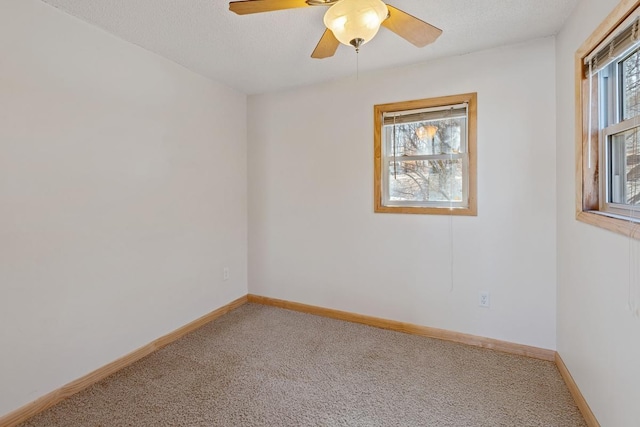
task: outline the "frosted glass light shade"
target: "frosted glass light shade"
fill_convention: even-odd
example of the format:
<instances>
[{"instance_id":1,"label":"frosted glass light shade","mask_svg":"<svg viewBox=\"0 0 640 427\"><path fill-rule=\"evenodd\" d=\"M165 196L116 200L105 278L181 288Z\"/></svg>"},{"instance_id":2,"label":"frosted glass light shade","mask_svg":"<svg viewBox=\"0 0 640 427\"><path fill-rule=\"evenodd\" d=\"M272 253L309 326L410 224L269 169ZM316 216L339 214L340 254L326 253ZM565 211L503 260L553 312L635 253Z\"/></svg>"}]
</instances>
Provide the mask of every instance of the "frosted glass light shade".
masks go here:
<instances>
[{"instance_id":1,"label":"frosted glass light shade","mask_svg":"<svg viewBox=\"0 0 640 427\"><path fill-rule=\"evenodd\" d=\"M340 0L328 9L324 17L324 22L327 28L331 30L338 41L346 45L357 45L353 40L363 39L358 45L367 43L376 35L382 22L387 18L388 14L387 6L380 0Z\"/></svg>"}]
</instances>

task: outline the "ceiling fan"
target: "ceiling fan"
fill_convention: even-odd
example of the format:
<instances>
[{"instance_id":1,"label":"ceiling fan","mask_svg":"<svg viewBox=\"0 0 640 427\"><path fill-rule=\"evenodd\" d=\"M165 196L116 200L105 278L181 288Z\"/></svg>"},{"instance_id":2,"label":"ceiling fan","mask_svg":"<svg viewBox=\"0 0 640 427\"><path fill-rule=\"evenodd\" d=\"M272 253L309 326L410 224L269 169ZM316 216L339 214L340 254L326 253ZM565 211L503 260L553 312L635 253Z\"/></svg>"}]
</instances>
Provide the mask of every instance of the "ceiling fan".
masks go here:
<instances>
[{"instance_id":1,"label":"ceiling fan","mask_svg":"<svg viewBox=\"0 0 640 427\"><path fill-rule=\"evenodd\" d=\"M245 0L229 2L229 9L239 15L249 14L315 6L330 6L324 17L326 29L311 56L313 58L320 59L330 57L334 55L340 43L353 46L358 51L361 46L371 40L377 33L381 25L418 47L423 47L435 41L441 34L442 30L390 5L385 4L382 0Z\"/></svg>"}]
</instances>

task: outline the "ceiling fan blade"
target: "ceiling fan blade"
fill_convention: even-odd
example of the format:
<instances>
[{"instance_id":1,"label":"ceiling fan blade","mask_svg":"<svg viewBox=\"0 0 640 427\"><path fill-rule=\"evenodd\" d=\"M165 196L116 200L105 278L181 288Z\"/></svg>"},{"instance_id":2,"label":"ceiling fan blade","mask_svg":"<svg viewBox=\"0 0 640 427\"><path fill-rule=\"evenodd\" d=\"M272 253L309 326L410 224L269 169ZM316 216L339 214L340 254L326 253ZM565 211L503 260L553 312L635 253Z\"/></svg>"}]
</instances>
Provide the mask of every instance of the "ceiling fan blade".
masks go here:
<instances>
[{"instance_id":1,"label":"ceiling fan blade","mask_svg":"<svg viewBox=\"0 0 640 427\"><path fill-rule=\"evenodd\" d=\"M265 12L288 9L307 7L309 6L305 0L246 0L244 1L233 1L229 3L229 10L237 14L241 15Z\"/></svg>"},{"instance_id":2,"label":"ceiling fan blade","mask_svg":"<svg viewBox=\"0 0 640 427\"><path fill-rule=\"evenodd\" d=\"M330 57L334 55L340 43L335 37L332 31L327 28L317 45L311 56L312 58L319 59Z\"/></svg>"},{"instance_id":3,"label":"ceiling fan blade","mask_svg":"<svg viewBox=\"0 0 640 427\"><path fill-rule=\"evenodd\" d=\"M418 47L423 47L433 42L442 34L442 30L427 23L407 13L387 4L389 15L388 19L382 22L382 26L390 30Z\"/></svg>"}]
</instances>

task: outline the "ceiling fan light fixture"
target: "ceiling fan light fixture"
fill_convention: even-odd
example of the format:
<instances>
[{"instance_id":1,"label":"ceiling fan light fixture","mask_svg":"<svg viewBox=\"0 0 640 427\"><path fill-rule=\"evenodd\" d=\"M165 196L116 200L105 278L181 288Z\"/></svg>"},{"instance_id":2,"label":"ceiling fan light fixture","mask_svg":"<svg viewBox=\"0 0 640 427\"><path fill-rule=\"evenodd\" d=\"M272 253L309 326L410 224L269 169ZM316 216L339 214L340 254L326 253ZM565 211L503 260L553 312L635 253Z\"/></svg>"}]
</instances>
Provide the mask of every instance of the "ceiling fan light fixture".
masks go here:
<instances>
[{"instance_id":1,"label":"ceiling fan light fixture","mask_svg":"<svg viewBox=\"0 0 640 427\"><path fill-rule=\"evenodd\" d=\"M372 39L377 33L381 24L388 16L388 9L384 2L380 0L341 0L329 8L324 17L324 22L327 28L331 30L336 38L340 43L358 48Z\"/></svg>"}]
</instances>

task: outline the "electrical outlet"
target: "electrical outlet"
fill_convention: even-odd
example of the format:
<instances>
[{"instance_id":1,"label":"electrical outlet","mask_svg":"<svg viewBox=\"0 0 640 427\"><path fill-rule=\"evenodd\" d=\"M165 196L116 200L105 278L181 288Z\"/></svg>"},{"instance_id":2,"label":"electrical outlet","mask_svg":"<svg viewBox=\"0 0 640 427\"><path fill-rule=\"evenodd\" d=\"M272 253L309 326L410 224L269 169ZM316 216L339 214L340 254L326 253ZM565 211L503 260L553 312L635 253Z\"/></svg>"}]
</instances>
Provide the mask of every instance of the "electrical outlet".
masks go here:
<instances>
[{"instance_id":1,"label":"electrical outlet","mask_svg":"<svg viewBox=\"0 0 640 427\"><path fill-rule=\"evenodd\" d=\"M479 305L480 307L489 308L490 306L490 294L487 292L480 292L479 297Z\"/></svg>"},{"instance_id":2,"label":"electrical outlet","mask_svg":"<svg viewBox=\"0 0 640 427\"><path fill-rule=\"evenodd\" d=\"M229 269L228 267L224 267L223 270L223 280L229 280L230 272L229 274Z\"/></svg>"}]
</instances>

